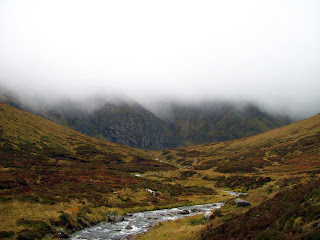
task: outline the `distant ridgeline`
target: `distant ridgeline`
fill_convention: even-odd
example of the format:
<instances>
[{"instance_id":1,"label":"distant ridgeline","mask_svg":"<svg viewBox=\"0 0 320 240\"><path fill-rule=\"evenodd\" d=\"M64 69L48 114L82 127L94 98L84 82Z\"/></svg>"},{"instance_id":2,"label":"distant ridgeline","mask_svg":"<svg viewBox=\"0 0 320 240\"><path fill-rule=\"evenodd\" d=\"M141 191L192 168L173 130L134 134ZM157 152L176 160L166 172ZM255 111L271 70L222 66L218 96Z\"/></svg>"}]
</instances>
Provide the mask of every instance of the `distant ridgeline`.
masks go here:
<instances>
[{"instance_id":1,"label":"distant ridgeline","mask_svg":"<svg viewBox=\"0 0 320 240\"><path fill-rule=\"evenodd\" d=\"M253 105L248 104L240 108L234 104L208 102L204 104L176 104L168 103L166 114L156 111L153 113L134 101L116 100L118 101L108 101L100 99L90 100L87 102L78 103L70 101L65 101L59 104L47 106L43 105L40 107L36 104L32 106L17 98L2 94L0 97L0 101L21 109L46 118L54 122L71 128L87 135L138 148L152 150L156 150L198 144L212 142L217 142L237 139L254 135L279 127L286 125L292 122L287 116L274 116L265 112Z\"/></svg>"}]
</instances>

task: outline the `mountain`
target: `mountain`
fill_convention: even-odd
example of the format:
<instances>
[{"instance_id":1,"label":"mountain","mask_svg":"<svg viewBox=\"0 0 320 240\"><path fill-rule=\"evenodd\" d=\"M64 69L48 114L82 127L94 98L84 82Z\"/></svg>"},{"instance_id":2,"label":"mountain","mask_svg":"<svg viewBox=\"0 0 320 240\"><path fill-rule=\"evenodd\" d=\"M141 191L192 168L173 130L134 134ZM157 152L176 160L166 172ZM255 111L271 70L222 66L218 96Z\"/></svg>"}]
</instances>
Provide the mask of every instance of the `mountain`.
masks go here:
<instances>
[{"instance_id":1,"label":"mountain","mask_svg":"<svg viewBox=\"0 0 320 240\"><path fill-rule=\"evenodd\" d=\"M136 102L130 99L123 100L113 99L107 101L101 98L87 99L82 102L67 100L58 102L51 105L43 105L39 104L40 100L34 104L26 104L18 98L13 98L9 95L2 94L2 99L0 96L0 101L7 103L18 108L35 114L57 123L71 128L87 135L117 143L124 144L133 147L145 149L162 149L177 146L178 142L176 137L173 132L169 130L166 123L154 114L146 109Z\"/></svg>"},{"instance_id":2,"label":"mountain","mask_svg":"<svg viewBox=\"0 0 320 240\"><path fill-rule=\"evenodd\" d=\"M100 98L86 99L82 101L74 101L68 100L62 101L49 105L41 104L41 100L34 101L36 104L29 103L18 98L14 98L9 94L1 94L0 100L13 106L32 113L39 115L59 124L66 126L90 136L103 139L141 149L156 150L204 143L225 141L255 135L290 123L292 121L288 117L278 116L274 116L261 110L256 106L249 104L240 107L236 104L224 102L204 102L200 104L157 103L158 106L166 106L166 111L157 111L157 108L151 108L148 110L137 102L130 99L111 99L107 100Z\"/></svg>"},{"instance_id":3,"label":"mountain","mask_svg":"<svg viewBox=\"0 0 320 240\"><path fill-rule=\"evenodd\" d=\"M167 128L166 123L149 111L144 108L136 102L104 103L100 106L92 110L82 109L77 103L69 103L49 109L46 112L43 116L53 121L72 128L87 135L117 143L124 144L133 147L145 149L163 149L169 147L173 147L177 145L177 141L173 133Z\"/></svg>"},{"instance_id":4,"label":"mountain","mask_svg":"<svg viewBox=\"0 0 320 240\"><path fill-rule=\"evenodd\" d=\"M165 115L160 110L159 114L166 122L170 124L172 129L180 138L181 145L193 145L211 142L218 142L231 140L254 135L279 127L289 124L291 121L288 117L282 116L274 116L261 110L257 106L250 104L245 104L239 107L236 103L220 102L212 102L206 102L191 104L170 104L166 108Z\"/></svg>"}]
</instances>

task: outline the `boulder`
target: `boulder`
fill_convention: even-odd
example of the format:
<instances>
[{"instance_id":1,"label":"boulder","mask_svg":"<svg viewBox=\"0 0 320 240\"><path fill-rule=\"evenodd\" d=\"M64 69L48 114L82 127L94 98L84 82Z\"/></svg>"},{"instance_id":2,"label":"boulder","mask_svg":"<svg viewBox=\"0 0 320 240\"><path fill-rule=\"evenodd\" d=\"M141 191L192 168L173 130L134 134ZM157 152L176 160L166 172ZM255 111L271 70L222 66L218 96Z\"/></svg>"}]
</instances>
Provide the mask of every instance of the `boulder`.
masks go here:
<instances>
[{"instance_id":1,"label":"boulder","mask_svg":"<svg viewBox=\"0 0 320 240\"><path fill-rule=\"evenodd\" d=\"M154 190L150 189L146 189L146 191L153 195L155 197L156 196L156 192Z\"/></svg>"},{"instance_id":2,"label":"boulder","mask_svg":"<svg viewBox=\"0 0 320 240\"><path fill-rule=\"evenodd\" d=\"M107 216L109 221L112 222L120 222L124 220L124 218L120 216L117 212L109 212Z\"/></svg>"},{"instance_id":3,"label":"boulder","mask_svg":"<svg viewBox=\"0 0 320 240\"><path fill-rule=\"evenodd\" d=\"M128 225L124 228L127 229L131 229L133 228L129 225Z\"/></svg>"},{"instance_id":4,"label":"boulder","mask_svg":"<svg viewBox=\"0 0 320 240\"><path fill-rule=\"evenodd\" d=\"M207 211L208 212L205 212L204 216L205 220L208 220L206 221L210 220L211 216L212 216L212 212L211 211Z\"/></svg>"},{"instance_id":5,"label":"boulder","mask_svg":"<svg viewBox=\"0 0 320 240\"><path fill-rule=\"evenodd\" d=\"M179 214L186 215L190 213L189 210L185 209L181 211L180 210Z\"/></svg>"},{"instance_id":6,"label":"boulder","mask_svg":"<svg viewBox=\"0 0 320 240\"><path fill-rule=\"evenodd\" d=\"M251 205L250 202L237 198L235 201L235 203L236 203L238 207L246 206L250 206Z\"/></svg>"}]
</instances>

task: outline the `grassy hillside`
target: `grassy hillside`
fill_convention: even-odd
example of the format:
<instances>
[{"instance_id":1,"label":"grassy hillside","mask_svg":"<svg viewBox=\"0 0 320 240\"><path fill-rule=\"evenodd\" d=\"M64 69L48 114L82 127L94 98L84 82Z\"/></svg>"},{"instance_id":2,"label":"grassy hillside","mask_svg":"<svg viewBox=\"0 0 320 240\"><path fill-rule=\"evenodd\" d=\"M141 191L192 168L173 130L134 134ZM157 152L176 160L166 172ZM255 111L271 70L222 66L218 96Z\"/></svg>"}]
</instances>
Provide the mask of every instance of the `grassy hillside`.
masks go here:
<instances>
[{"instance_id":1,"label":"grassy hillside","mask_svg":"<svg viewBox=\"0 0 320 240\"><path fill-rule=\"evenodd\" d=\"M233 199L227 200L225 206L213 216L209 222L203 222L199 216L196 220L189 219L181 220L179 224L185 229L182 235L174 235L178 223L169 222L159 225L147 234L141 236L137 239L166 239L173 234L174 239L289 239L319 239L320 229L319 187L320 165L320 114L311 118L255 136L221 143L214 143L156 152L158 157L175 165L179 168L173 171L169 171L167 177L184 185L191 184L201 186L213 187L217 190L229 190L245 192L249 195L240 197L252 203L250 207L237 207Z\"/></svg>"},{"instance_id":2,"label":"grassy hillside","mask_svg":"<svg viewBox=\"0 0 320 240\"><path fill-rule=\"evenodd\" d=\"M214 196L215 192L209 188L195 188L185 187L180 184L157 181L135 176L136 172L142 174L147 171L162 172L176 169L173 165L156 161L146 152L106 141L96 139L59 125L32 114L17 109L5 104L0 104L0 235L0 239L7 236L20 239L27 239L42 238L50 235L54 237L58 237L58 229L64 228L68 233L105 219L108 212L115 209L120 213L142 209L173 205L191 203L188 199L191 193L200 196ZM151 188L157 192L157 197L153 196L144 189Z\"/></svg>"}]
</instances>

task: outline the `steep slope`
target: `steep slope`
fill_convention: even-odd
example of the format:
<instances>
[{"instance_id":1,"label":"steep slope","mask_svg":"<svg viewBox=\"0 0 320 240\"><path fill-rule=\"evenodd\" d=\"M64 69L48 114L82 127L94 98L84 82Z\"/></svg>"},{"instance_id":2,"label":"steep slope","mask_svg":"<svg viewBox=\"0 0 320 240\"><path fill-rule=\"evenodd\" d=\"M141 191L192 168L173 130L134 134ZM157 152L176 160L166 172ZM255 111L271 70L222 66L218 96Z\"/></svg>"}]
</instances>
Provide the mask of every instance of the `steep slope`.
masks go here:
<instances>
[{"instance_id":1,"label":"steep slope","mask_svg":"<svg viewBox=\"0 0 320 240\"><path fill-rule=\"evenodd\" d=\"M169 165L151 160L144 151L113 143L96 139L56 124L37 116L27 113L4 104L0 104L0 150L1 168L5 169L1 174L1 189L10 189L15 192L15 188L22 195L24 189L29 196L30 185L36 191L53 181L50 189L55 190L55 184L63 183L65 178L80 183L82 183L81 174L88 174L87 177L97 174L97 170L101 176L102 180L96 180L96 184L100 183L111 189L114 187L111 183L110 187L103 179L108 179L111 175L116 176L109 171L115 171L119 174L118 178L121 184L120 178L127 179L126 174L133 172L141 172L159 169L164 170L174 169ZM62 192L69 192L68 187L64 188L60 187ZM63 197L60 193L54 197ZM132 179L135 184L138 182L134 179ZM74 178L69 175L77 175ZM21 178L17 178L21 174ZM15 181L23 181L20 183Z\"/></svg>"},{"instance_id":2,"label":"steep slope","mask_svg":"<svg viewBox=\"0 0 320 240\"><path fill-rule=\"evenodd\" d=\"M319 221L320 211L319 205L320 195L320 114L313 117L251 137L219 143L212 143L201 145L155 152L159 159L173 163L180 168L178 173L167 177L176 177L178 182L185 183L189 182L196 183L200 186L214 186L218 189L245 192L249 195L239 197L250 202L251 207L238 207L233 200L226 201L225 205L218 213L214 213L210 221L201 228L196 229L197 235L196 239L319 239L320 233L320 225ZM163 232L170 231L160 227L157 232ZM145 236L140 239L149 239ZM193 228L192 224L189 228Z\"/></svg>"},{"instance_id":3,"label":"steep slope","mask_svg":"<svg viewBox=\"0 0 320 240\"><path fill-rule=\"evenodd\" d=\"M122 102L120 103L106 103L92 110L87 110L81 109L76 103L72 104L56 107L47 111L45 117L56 122L69 126L76 130L85 134L99 138L106 139L112 142L123 144L133 147L145 149L162 149L176 146L177 142L176 138L163 121L134 101L130 103Z\"/></svg>"},{"instance_id":4,"label":"steep slope","mask_svg":"<svg viewBox=\"0 0 320 240\"><path fill-rule=\"evenodd\" d=\"M215 192L206 188L195 188L191 189L175 183L163 183L159 181L133 176L137 173L141 174L147 171L161 172L176 169L172 165L154 160L144 151L90 137L37 116L12 107L6 104L0 104L0 219L1 225L0 236L14 236L19 239L40 239L50 233L57 237L60 233L53 229L62 228L70 232L105 219L111 208L123 211L127 208L140 207L150 207L174 204L178 202L179 197L183 203L183 198L192 192L198 195L211 195ZM156 198L144 189L149 188L157 192Z\"/></svg>"},{"instance_id":5,"label":"steep slope","mask_svg":"<svg viewBox=\"0 0 320 240\"><path fill-rule=\"evenodd\" d=\"M258 134L279 127L289 124L291 121L288 117L278 116L273 116L265 112L261 111L258 107L251 104L245 104L244 106L240 107L233 103L204 102L200 104L172 104L168 107L169 113L164 114L163 119L172 124L171 126L180 138L183 145L194 145L209 142L219 142L242 138Z\"/></svg>"},{"instance_id":6,"label":"steep slope","mask_svg":"<svg viewBox=\"0 0 320 240\"><path fill-rule=\"evenodd\" d=\"M87 99L82 102L78 102L69 100L61 101L55 104L49 105L42 105L40 100L33 100L36 104L25 103L21 100L5 94L0 94L0 101L7 103L13 106L46 118L57 123L71 128L87 135L117 143L124 144L128 146L145 149L162 149L177 146L178 142L173 132L169 130L167 124L159 118L136 102L130 99L113 99L107 100L100 98Z\"/></svg>"},{"instance_id":7,"label":"steep slope","mask_svg":"<svg viewBox=\"0 0 320 240\"><path fill-rule=\"evenodd\" d=\"M310 183L296 185L293 189L287 189L275 195L274 197L258 206L251 209L244 214L232 218L217 227L213 225L208 225L202 233L201 238L207 240L215 239L224 240L260 239L277 239L281 240L290 239L295 240L306 239L315 240L320 238L320 227L319 223L320 207L320 180L309 182Z\"/></svg>"}]
</instances>

